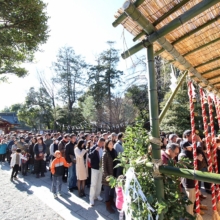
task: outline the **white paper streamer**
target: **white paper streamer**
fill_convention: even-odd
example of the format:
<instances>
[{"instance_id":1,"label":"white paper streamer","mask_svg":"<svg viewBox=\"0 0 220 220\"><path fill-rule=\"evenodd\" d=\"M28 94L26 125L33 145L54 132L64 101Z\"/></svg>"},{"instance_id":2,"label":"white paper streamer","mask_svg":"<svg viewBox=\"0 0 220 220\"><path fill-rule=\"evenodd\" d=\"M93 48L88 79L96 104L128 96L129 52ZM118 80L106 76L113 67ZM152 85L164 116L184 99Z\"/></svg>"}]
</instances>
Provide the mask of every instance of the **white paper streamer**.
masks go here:
<instances>
[{"instance_id":1,"label":"white paper streamer","mask_svg":"<svg viewBox=\"0 0 220 220\"><path fill-rule=\"evenodd\" d=\"M138 211L140 212L139 198L140 199L146 204L146 205L149 211L148 218L148 220L153 220L153 218L151 212L153 212L155 211L148 202L145 196L137 179L135 175L134 168L132 167L131 166L125 174L126 178L124 190L124 199L123 210L125 214L126 218L126 220L131 220L132 218L131 211L130 207L132 202L134 202L138 200ZM159 219L159 216L157 215L156 219ZM132 191L132 195L131 197L131 193ZM132 185L130 184L133 183Z\"/></svg>"}]
</instances>

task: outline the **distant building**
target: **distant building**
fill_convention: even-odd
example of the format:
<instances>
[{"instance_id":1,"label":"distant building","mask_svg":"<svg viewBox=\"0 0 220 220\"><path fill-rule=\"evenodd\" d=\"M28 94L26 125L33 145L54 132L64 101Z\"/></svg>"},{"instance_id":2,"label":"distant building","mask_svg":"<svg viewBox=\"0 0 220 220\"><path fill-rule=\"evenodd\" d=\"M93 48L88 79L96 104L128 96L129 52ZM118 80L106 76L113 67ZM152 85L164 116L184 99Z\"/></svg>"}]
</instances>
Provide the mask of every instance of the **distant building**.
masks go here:
<instances>
[{"instance_id":1,"label":"distant building","mask_svg":"<svg viewBox=\"0 0 220 220\"><path fill-rule=\"evenodd\" d=\"M0 129L4 131L4 134L8 134L11 131L21 132L26 131L30 131L31 129L30 127L26 126L19 122L18 118L17 117L16 113L12 112L7 112L9 113L0 113Z\"/></svg>"}]
</instances>

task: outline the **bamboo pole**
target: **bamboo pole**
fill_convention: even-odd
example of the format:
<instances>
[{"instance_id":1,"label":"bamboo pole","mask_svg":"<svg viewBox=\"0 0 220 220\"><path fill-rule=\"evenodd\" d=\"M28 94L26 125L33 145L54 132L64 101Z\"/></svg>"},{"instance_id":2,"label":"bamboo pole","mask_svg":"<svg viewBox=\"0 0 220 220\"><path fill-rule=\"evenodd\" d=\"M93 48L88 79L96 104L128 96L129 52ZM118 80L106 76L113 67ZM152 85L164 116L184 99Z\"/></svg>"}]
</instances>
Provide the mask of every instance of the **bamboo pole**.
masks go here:
<instances>
[{"instance_id":1,"label":"bamboo pole","mask_svg":"<svg viewBox=\"0 0 220 220\"><path fill-rule=\"evenodd\" d=\"M151 134L154 138L158 138L158 140L160 136L159 131L158 106L158 102L157 87L156 79L154 62L154 58L153 45L150 45L147 49L147 71L148 87L149 107L149 112L151 128ZM164 199L164 187L163 178L160 176L154 176L154 180L156 189L156 195L159 203ZM161 149L159 145L152 143L152 161L161 160ZM163 214L162 212L159 216L159 220L163 220Z\"/></svg>"},{"instance_id":2,"label":"bamboo pole","mask_svg":"<svg viewBox=\"0 0 220 220\"><path fill-rule=\"evenodd\" d=\"M116 27L127 18L127 14L125 13L123 13L112 23L113 27ZM137 7L141 5L145 0L136 0L134 3L135 6Z\"/></svg>"},{"instance_id":3,"label":"bamboo pole","mask_svg":"<svg viewBox=\"0 0 220 220\"><path fill-rule=\"evenodd\" d=\"M172 14L173 13L183 6L184 5L190 1L191 0L183 0L178 4L176 5L160 17L155 21L153 22L153 26L156 26L157 25ZM146 34L143 30L137 35L137 36L133 38L133 40L134 42L138 40L138 39Z\"/></svg>"},{"instance_id":4,"label":"bamboo pole","mask_svg":"<svg viewBox=\"0 0 220 220\"><path fill-rule=\"evenodd\" d=\"M148 41L151 43L155 42L158 39L163 36L164 36L177 28L185 23L191 19L195 17L209 8L220 2L220 0L211 0L213 1L207 0L203 0L203 1L197 4L181 15L176 18L166 25L161 28L162 29L157 30L152 34L149 36L148 37Z\"/></svg>"},{"instance_id":5,"label":"bamboo pole","mask_svg":"<svg viewBox=\"0 0 220 220\"><path fill-rule=\"evenodd\" d=\"M175 96L180 87L186 76L188 72L189 71L185 71L178 83L175 89L171 95L166 103L166 104L163 109L159 116L159 122L160 124L163 119L173 100L173 99Z\"/></svg>"},{"instance_id":6,"label":"bamboo pole","mask_svg":"<svg viewBox=\"0 0 220 220\"><path fill-rule=\"evenodd\" d=\"M204 78L201 75L173 46L172 44L167 41L165 37L160 37L162 38L157 39L157 42L166 50L182 65L183 65L186 70L188 70L207 86L210 86L214 92L219 93L219 91ZM137 23L149 34L152 34L156 29L135 7L131 2L127 1L123 6L126 13ZM124 58L129 57L125 55L131 55L134 53L129 53L127 50L122 56ZM142 41L142 42L138 44L142 44L146 47L147 47L149 42L147 41ZM136 52L138 51L136 47L137 47L137 45L132 49ZM204 1L207 3L207 0ZM213 0L212 3L214 2ZM210 2L209 5L210 7Z\"/></svg>"},{"instance_id":7,"label":"bamboo pole","mask_svg":"<svg viewBox=\"0 0 220 220\"><path fill-rule=\"evenodd\" d=\"M217 184L220 184L220 176L219 174L206 172L196 170L181 168L174 167L166 165L161 165L159 168L160 173L167 175L173 175L184 178L196 180L206 182ZM153 170L153 163L149 162L145 163L147 169L151 170L152 168ZM143 162L144 164L144 161Z\"/></svg>"}]
</instances>

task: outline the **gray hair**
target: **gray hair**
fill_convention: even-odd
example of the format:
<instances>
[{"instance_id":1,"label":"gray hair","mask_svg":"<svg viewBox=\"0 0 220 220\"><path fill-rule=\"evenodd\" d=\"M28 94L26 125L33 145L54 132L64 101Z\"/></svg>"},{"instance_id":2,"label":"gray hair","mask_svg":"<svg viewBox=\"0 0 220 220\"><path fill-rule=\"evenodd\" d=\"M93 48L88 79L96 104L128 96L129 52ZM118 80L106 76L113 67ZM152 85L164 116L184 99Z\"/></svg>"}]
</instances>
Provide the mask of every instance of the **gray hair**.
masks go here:
<instances>
[{"instance_id":1,"label":"gray hair","mask_svg":"<svg viewBox=\"0 0 220 220\"><path fill-rule=\"evenodd\" d=\"M179 148L179 145L175 143L168 143L166 147L166 149L169 149L173 151L177 148Z\"/></svg>"}]
</instances>

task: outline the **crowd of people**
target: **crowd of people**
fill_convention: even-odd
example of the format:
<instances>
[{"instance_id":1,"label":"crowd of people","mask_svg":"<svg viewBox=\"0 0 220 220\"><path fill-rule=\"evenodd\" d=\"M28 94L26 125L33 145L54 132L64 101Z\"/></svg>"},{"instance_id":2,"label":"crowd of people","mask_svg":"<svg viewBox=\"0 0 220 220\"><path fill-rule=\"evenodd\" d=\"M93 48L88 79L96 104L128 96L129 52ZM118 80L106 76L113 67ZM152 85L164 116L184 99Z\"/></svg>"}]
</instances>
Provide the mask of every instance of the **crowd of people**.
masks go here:
<instances>
[{"instance_id":1,"label":"crowd of people","mask_svg":"<svg viewBox=\"0 0 220 220\"><path fill-rule=\"evenodd\" d=\"M187 168L193 169L193 157L192 134L192 130L186 130L183 134L182 138L175 134L166 135L162 133L161 136L161 159L163 164L169 164L169 161L172 160L175 162L179 161L184 158L187 158L189 162ZM208 166L207 143L210 143L210 148L211 160L213 168L213 172L216 172L214 164L215 164L214 157L215 150L214 147L214 143L216 143L216 152L218 168L217 172L220 173L220 138L215 136L215 141L211 140L213 139L210 133L208 139L201 139L199 135L196 135L196 148L198 171L208 171ZM195 181L191 179L181 178L181 183L182 189L186 194L188 198L192 203L186 207L187 212L194 216L195 210L195 202L196 198L195 191ZM204 186L206 193L211 194L211 184L204 181ZM200 203L200 209L202 209L199 214L204 214L204 210L208 208ZM207 197L202 194L200 190L200 202ZM199 180L199 190L201 187L201 183Z\"/></svg>"},{"instance_id":2,"label":"crowd of people","mask_svg":"<svg viewBox=\"0 0 220 220\"><path fill-rule=\"evenodd\" d=\"M85 197L85 187L90 188L89 197L90 205L94 206L96 200L102 201L103 199L100 194L103 189L104 193L104 198L107 211L111 213L115 213L115 189L110 187L107 177L112 176L116 177L116 178L122 174L122 167L114 168L117 164L116 156L123 151L123 133L119 133L119 134L107 132L102 134L99 132L91 134L82 132L78 134L58 133L33 134L30 132L20 134L12 133L0 136L1 140L0 149L0 162L4 163L8 161L12 169L10 180L13 181L18 178L19 170L21 175L25 176L29 173L34 175L38 178L43 178L48 170L48 167L51 172L51 176L52 182L51 191L54 197L62 196L61 190L62 182L67 182L67 185L69 192L78 191L78 197Z\"/></svg>"},{"instance_id":3,"label":"crowd of people","mask_svg":"<svg viewBox=\"0 0 220 220\"><path fill-rule=\"evenodd\" d=\"M42 135L38 134L26 133L21 134L11 133L7 135L1 136L0 153L0 162L3 163L7 160L12 168L11 181L17 178L19 170L23 176L27 176L27 172L36 175L36 178L43 178L48 166L51 172L52 184L51 190L55 199L62 195L61 190L62 182L67 182L68 192L78 191L78 197L85 197L85 187L90 188L89 195L90 206L94 206L96 200L102 201L101 190L104 190L104 198L106 205L107 212L114 213L115 202L116 200L116 207L122 208L123 199L115 200L115 189L110 187L108 180L108 176L120 177L123 173L123 167L114 168L117 164L119 160L115 160L117 156L124 151L123 147L124 133L117 134L108 132L102 134L99 132L91 134L82 132L77 134L57 133L46 133ZM178 161L184 158L188 158L190 162L189 167L190 169L193 165L192 130L186 130L181 138L176 134L172 134L166 135L161 132L161 159L163 164L169 164L169 160ZM211 148L211 156L212 162L214 165L213 142L210 134L208 140L202 139L196 134L197 148L197 154L198 170L203 171L207 171L208 167L207 148L207 140L210 144ZM192 204L186 207L188 213L193 215L195 211L195 181L190 179L181 178L181 185ZM220 138L216 136L218 171L220 174ZM210 183L205 182L204 186L207 193L211 194ZM207 198L200 192L200 200ZM201 204L201 209L208 209ZM122 189L116 189L116 191L122 192ZM198 186L201 188L201 181ZM201 214L205 213L201 210Z\"/></svg>"}]
</instances>

